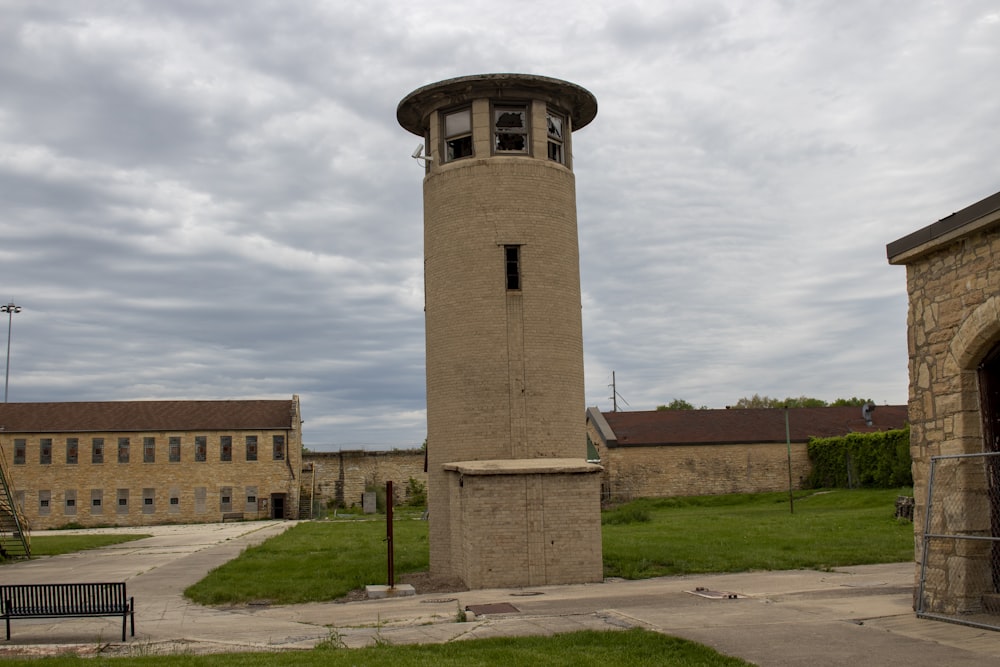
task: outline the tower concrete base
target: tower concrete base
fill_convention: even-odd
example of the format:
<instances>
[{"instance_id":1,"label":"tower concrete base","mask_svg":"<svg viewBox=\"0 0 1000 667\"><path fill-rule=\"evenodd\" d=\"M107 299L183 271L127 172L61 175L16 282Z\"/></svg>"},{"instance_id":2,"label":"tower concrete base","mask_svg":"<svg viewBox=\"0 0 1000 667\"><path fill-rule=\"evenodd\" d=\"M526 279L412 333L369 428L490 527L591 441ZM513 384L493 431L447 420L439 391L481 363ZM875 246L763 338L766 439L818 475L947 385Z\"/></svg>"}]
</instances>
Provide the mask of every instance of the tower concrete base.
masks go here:
<instances>
[{"instance_id":1,"label":"tower concrete base","mask_svg":"<svg viewBox=\"0 0 1000 667\"><path fill-rule=\"evenodd\" d=\"M603 581L600 514L600 466L578 459L523 459L455 462L445 464L449 502L450 571L472 589L598 582Z\"/></svg>"}]
</instances>

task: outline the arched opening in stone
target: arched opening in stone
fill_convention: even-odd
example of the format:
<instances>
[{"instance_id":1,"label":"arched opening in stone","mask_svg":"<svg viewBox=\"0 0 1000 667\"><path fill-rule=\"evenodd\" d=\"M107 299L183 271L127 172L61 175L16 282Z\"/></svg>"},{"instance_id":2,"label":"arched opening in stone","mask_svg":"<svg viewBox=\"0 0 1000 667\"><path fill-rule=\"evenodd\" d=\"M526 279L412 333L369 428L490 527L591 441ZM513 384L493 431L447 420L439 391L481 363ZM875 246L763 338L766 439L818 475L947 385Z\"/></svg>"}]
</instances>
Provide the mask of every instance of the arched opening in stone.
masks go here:
<instances>
[{"instance_id":1,"label":"arched opening in stone","mask_svg":"<svg viewBox=\"0 0 1000 667\"><path fill-rule=\"evenodd\" d=\"M997 343L985 356L978 366L978 378L983 439L983 451L989 453L1000 452L1000 343ZM986 461L987 495L989 500L991 533L992 538L1000 538L1000 457L988 457ZM991 545L990 568L992 576L993 592L1000 592L1000 541L993 541Z\"/></svg>"}]
</instances>

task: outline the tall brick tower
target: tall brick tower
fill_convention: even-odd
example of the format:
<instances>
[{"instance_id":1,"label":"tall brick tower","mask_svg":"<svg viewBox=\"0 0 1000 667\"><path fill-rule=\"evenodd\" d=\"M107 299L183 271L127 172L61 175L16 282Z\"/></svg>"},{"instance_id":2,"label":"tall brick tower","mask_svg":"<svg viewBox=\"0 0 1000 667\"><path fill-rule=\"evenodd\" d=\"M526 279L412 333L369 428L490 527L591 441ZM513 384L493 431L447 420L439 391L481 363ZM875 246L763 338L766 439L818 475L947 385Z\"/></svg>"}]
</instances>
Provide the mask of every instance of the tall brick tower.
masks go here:
<instances>
[{"instance_id":1,"label":"tall brick tower","mask_svg":"<svg viewBox=\"0 0 1000 667\"><path fill-rule=\"evenodd\" d=\"M427 85L407 95L397 107L397 120L407 130L424 139L424 226L428 468L431 572L437 575L459 577L471 588L589 582L602 580L598 466L587 463L579 258L571 134L595 118L598 103L592 94L577 85L537 75L488 74L462 77Z\"/></svg>"}]
</instances>

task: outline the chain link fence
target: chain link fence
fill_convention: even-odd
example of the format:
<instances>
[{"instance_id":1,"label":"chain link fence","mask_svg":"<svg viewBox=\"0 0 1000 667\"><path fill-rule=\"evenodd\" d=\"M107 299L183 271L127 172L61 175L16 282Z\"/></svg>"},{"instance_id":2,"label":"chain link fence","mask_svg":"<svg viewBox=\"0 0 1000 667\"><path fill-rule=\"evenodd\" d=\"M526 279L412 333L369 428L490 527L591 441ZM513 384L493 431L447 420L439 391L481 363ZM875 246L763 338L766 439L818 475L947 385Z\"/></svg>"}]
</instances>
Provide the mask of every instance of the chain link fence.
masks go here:
<instances>
[{"instance_id":1,"label":"chain link fence","mask_svg":"<svg viewBox=\"0 0 1000 667\"><path fill-rule=\"evenodd\" d=\"M918 616L1000 631L1000 452L932 457L922 537L922 562L916 608Z\"/></svg>"}]
</instances>

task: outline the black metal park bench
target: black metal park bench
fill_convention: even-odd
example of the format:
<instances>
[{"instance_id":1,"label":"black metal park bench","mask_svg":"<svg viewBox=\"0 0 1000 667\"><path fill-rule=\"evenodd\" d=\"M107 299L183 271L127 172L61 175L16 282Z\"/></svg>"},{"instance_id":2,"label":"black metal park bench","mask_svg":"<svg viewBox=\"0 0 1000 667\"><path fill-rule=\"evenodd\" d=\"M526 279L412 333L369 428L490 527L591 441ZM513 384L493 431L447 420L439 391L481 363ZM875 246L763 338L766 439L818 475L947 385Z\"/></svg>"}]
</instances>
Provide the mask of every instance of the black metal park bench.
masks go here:
<instances>
[{"instance_id":1,"label":"black metal park bench","mask_svg":"<svg viewBox=\"0 0 1000 667\"><path fill-rule=\"evenodd\" d=\"M10 620L20 618L43 618L109 616L122 616L122 642L126 641L126 621L130 620L131 634L134 638L134 598L127 597L125 582L112 583L34 584L0 585L0 600L6 625L6 639L10 641Z\"/></svg>"}]
</instances>

